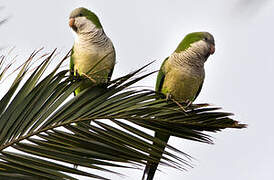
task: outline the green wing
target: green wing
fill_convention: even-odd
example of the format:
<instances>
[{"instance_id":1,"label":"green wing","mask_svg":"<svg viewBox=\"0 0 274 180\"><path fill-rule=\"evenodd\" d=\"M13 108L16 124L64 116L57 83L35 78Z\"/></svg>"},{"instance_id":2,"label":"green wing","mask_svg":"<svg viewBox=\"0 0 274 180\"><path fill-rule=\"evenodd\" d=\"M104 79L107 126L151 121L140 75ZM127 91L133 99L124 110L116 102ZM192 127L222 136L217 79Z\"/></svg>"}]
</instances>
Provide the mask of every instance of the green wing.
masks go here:
<instances>
[{"instance_id":1,"label":"green wing","mask_svg":"<svg viewBox=\"0 0 274 180\"><path fill-rule=\"evenodd\" d=\"M74 76L75 75L74 72L74 62L72 56L74 52L73 47L71 51L70 62L70 67L69 65L70 72L70 76Z\"/></svg>"},{"instance_id":2,"label":"green wing","mask_svg":"<svg viewBox=\"0 0 274 180\"><path fill-rule=\"evenodd\" d=\"M74 76L74 64L72 56L70 59L70 76Z\"/></svg>"},{"instance_id":3,"label":"green wing","mask_svg":"<svg viewBox=\"0 0 274 180\"><path fill-rule=\"evenodd\" d=\"M161 92L165 76L164 67L165 63L168 59L170 57L167 57L162 64L158 73L157 78L156 84L155 91L160 92Z\"/></svg>"},{"instance_id":4,"label":"green wing","mask_svg":"<svg viewBox=\"0 0 274 180\"><path fill-rule=\"evenodd\" d=\"M73 77L75 76L74 67L74 61L72 56L74 52L73 47L72 49L70 59L70 65L69 67L70 77L74 78ZM76 96L76 91L74 91L74 96Z\"/></svg>"}]
</instances>

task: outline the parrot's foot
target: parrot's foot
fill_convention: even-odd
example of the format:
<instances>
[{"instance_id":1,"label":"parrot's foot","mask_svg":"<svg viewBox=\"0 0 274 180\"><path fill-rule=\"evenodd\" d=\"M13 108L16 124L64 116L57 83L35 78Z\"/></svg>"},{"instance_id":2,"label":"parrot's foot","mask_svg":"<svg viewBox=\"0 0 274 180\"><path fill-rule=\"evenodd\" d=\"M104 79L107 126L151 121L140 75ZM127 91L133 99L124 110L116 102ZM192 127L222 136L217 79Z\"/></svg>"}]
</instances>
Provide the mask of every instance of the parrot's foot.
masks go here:
<instances>
[{"instance_id":1,"label":"parrot's foot","mask_svg":"<svg viewBox=\"0 0 274 180\"><path fill-rule=\"evenodd\" d=\"M187 104L185 108L187 108L192 110L196 109L192 106L193 101L189 100L185 101L186 105Z\"/></svg>"},{"instance_id":2,"label":"parrot's foot","mask_svg":"<svg viewBox=\"0 0 274 180\"><path fill-rule=\"evenodd\" d=\"M171 100L178 105L181 110L183 111L186 116L187 116L187 112L186 114L187 111L186 110L179 102L172 98Z\"/></svg>"},{"instance_id":3,"label":"parrot's foot","mask_svg":"<svg viewBox=\"0 0 274 180\"><path fill-rule=\"evenodd\" d=\"M185 103L187 104L186 107L187 108L191 106L193 102L194 101L186 100Z\"/></svg>"},{"instance_id":4,"label":"parrot's foot","mask_svg":"<svg viewBox=\"0 0 274 180\"><path fill-rule=\"evenodd\" d=\"M172 100L171 94L169 93L167 93L166 97L166 101L171 100Z\"/></svg>"},{"instance_id":5,"label":"parrot's foot","mask_svg":"<svg viewBox=\"0 0 274 180\"><path fill-rule=\"evenodd\" d=\"M94 83L96 84L96 80L95 80L84 73L82 73L82 77L83 75L84 77L89 79L90 80Z\"/></svg>"},{"instance_id":6,"label":"parrot's foot","mask_svg":"<svg viewBox=\"0 0 274 180\"><path fill-rule=\"evenodd\" d=\"M187 112L185 108L177 101L173 98L172 97L170 93L167 93L166 97L166 101L170 100L177 104L184 113L186 115L187 115L186 112Z\"/></svg>"},{"instance_id":7,"label":"parrot's foot","mask_svg":"<svg viewBox=\"0 0 274 180\"><path fill-rule=\"evenodd\" d=\"M186 114L187 111L186 110L179 102L173 99L171 99L172 101L178 105L185 114Z\"/></svg>"}]
</instances>

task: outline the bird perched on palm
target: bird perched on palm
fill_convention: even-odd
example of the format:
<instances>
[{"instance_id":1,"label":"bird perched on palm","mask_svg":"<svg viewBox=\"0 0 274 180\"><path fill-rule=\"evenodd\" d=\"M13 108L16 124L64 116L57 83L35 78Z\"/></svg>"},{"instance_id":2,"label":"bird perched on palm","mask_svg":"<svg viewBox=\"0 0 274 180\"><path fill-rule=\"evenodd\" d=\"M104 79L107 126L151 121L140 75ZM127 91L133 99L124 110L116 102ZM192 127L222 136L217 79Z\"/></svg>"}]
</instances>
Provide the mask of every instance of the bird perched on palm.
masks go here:
<instances>
[{"instance_id":1,"label":"bird perched on palm","mask_svg":"<svg viewBox=\"0 0 274 180\"><path fill-rule=\"evenodd\" d=\"M164 60L158 73L156 85L156 91L161 93L165 95L167 99L171 99L179 105L179 102L185 102L190 104L196 99L200 92L204 81L205 76L204 65L209 56L215 52L215 44L213 36L207 32L194 32L185 36L176 49L169 57ZM160 158L158 162L148 162L144 171L143 180L152 180L153 178L160 160ZM155 131L155 137L167 143L170 135ZM162 146L162 151L164 151L165 146Z\"/></svg>"},{"instance_id":2,"label":"bird perched on palm","mask_svg":"<svg viewBox=\"0 0 274 180\"><path fill-rule=\"evenodd\" d=\"M115 62L115 50L111 40L107 36L104 31L102 26L98 18L94 13L89 10L85 8L81 7L76 9L71 12L69 19L69 25L72 29L75 34L75 41L72 50L70 64L70 71L73 76L79 75L86 78L85 82L77 89L75 91L75 96L84 89L91 86L98 85L106 84L110 79L114 68Z\"/></svg>"}]
</instances>

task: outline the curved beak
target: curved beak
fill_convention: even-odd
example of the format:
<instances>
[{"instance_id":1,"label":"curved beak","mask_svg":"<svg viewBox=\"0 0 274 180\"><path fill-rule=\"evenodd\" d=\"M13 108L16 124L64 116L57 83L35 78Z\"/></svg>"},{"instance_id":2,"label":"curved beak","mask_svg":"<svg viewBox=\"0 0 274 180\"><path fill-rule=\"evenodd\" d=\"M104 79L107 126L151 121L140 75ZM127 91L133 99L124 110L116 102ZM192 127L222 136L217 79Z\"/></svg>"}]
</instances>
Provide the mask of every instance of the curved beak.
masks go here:
<instances>
[{"instance_id":1,"label":"curved beak","mask_svg":"<svg viewBox=\"0 0 274 180\"><path fill-rule=\"evenodd\" d=\"M210 46L210 54L214 54L215 50L215 46L216 45L212 44Z\"/></svg>"},{"instance_id":2,"label":"curved beak","mask_svg":"<svg viewBox=\"0 0 274 180\"><path fill-rule=\"evenodd\" d=\"M75 19L74 18L70 18L69 21L69 25L72 29L74 27Z\"/></svg>"}]
</instances>

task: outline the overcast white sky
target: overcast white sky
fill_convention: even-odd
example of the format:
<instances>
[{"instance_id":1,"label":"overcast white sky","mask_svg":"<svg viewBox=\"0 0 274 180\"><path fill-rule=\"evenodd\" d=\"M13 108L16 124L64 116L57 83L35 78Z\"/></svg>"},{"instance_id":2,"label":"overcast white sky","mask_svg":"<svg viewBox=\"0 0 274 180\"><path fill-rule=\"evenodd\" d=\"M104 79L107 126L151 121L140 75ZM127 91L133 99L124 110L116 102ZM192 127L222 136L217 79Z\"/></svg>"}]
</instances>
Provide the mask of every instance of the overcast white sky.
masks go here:
<instances>
[{"instance_id":1,"label":"overcast white sky","mask_svg":"<svg viewBox=\"0 0 274 180\"><path fill-rule=\"evenodd\" d=\"M269 0L232 0L228 1L214 0L195 0L191 1L175 0L133 0L129 1L121 0L110 1L104 0L49 0L45 1L29 0L1 0L0 5L5 7L0 13L0 17L12 16L5 25L0 26L0 46L10 47L15 46L14 54L19 54L21 58L27 56L32 51L44 46L48 52L56 47L64 53L70 49L73 43L73 37L68 24L68 18L70 11L77 7L83 6L95 12L100 19L106 33L113 41L117 54L117 64L114 71L113 78L133 70L153 60L158 60L150 67L150 71L159 69L162 60L173 52L177 45L187 33L195 31L208 31L214 35L216 44L216 53L209 58L206 64L206 77L203 89L196 102L208 102L218 106L222 106L224 110L235 113L234 117L242 122L249 124L249 128L242 130L226 130L217 134L213 134L215 145L210 145L180 140L176 138L171 139L171 144L195 157L198 161L194 161L195 167L187 172L178 171L171 168L161 167L162 172L156 174L155 180L182 180L210 179L215 180L274 180L274 147L273 132L274 122L273 115L274 87L273 83L274 71L273 51L274 31L273 21L274 17L274 2ZM140 180L143 172L135 170L122 170L128 176L123 179ZM141 85L148 86L154 88L156 74L142 81ZM122 178L110 175L110 178L117 180Z\"/></svg>"}]
</instances>

